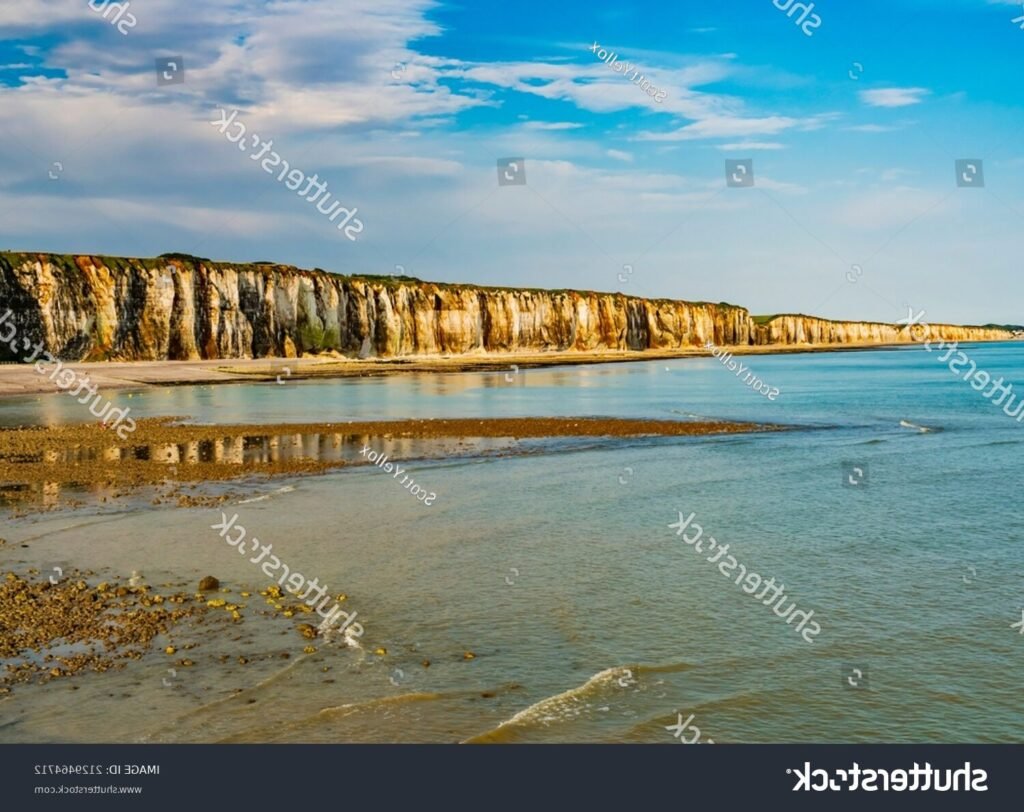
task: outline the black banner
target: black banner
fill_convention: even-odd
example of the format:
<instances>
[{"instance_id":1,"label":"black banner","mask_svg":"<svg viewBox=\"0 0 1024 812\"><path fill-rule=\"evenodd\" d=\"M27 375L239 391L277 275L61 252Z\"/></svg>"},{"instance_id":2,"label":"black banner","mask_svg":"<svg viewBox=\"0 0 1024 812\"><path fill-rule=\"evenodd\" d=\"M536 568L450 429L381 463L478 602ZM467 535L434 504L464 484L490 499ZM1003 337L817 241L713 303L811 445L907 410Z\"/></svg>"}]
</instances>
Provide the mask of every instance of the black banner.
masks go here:
<instances>
[{"instance_id":1,"label":"black banner","mask_svg":"<svg viewBox=\"0 0 1024 812\"><path fill-rule=\"evenodd\" d=\"M247 803L291 809L312 803L344 806L358 801L393 810L399 804L454 809L552 807L605 809L657 804L683 808L695 804L730 810L749 804L750 808L841 809L1001 810L1019 808L1024 779L1019 763L1024 750L1018 745L725 745L689 747L644 745L564 745L461 747L438 745L4 745L0 751L5 799L12 809L44 799L69 809L108 809L122 803L153 809L211 808L209 804Z\"/></svg>"}]
</instances>

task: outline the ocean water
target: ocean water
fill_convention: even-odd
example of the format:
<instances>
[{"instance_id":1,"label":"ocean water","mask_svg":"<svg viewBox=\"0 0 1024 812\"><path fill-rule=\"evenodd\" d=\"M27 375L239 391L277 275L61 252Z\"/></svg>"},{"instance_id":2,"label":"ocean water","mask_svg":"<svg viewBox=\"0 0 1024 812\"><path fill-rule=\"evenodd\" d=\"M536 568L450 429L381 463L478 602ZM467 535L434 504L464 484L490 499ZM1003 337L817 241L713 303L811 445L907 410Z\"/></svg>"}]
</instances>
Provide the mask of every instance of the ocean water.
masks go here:
<instances>
[{"instance_id":1,"label":"ocean water","mask_svg":"<svg viewBox=\"0 0 1024 812\"><path fill-rule=\"evenodd\" d=\"M216 509L151 506L145 499L2 521L0 565L7 569L72 567L191 586L209 572L233 590L263 588L269 581L210 530L225 509L297 569L344 593L366 631L357 648L325 643L306 656L291 620L257 617L240 625L209 623L182 632L196 643L192 669L171 669L167 656L155 652L119 671L21 687L0 703L0 741L605 742L672 743L676 719L690 720L686 740L729 742L1007 742L1024 740L1024 710L1017 695L1022 657L1024 542L1019 473L1024 428L919 346L896 350L750 357L739 359L781 394L773 401L754 392L713 358L524 370L517 374L479 373L150 390L115 395L135 416L180 415L204 422L269 422L401 417L596 415L688 419L710 417L788 424L794 431L722 437L530 441L512 455L473 452L401 462L437 499L428 507L376 468L245 483L246 502ZM750 571L785 584L785 593L821 627L809 641L671 530L681 513L698 523ZM57 395L0 402L0 425L81 420L72 399ZM1024 343L970 346L978 367L1024 388Z\"/></svg>"}]
</instances>

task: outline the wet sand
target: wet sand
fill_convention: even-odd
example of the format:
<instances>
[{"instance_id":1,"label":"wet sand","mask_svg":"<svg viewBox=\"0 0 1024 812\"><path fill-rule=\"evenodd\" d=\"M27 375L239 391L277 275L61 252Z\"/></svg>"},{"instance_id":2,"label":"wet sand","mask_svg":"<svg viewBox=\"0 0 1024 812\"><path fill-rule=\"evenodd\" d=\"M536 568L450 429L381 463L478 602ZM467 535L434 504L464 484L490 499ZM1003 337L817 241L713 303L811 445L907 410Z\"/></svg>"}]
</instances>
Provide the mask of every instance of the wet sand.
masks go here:
<instances>
[{"instance_id":1,"label":"wet sand","mask_svg":"<svg viewBox=\"0 0 1024 812\"><path fill-rule=\"evenodd\" d=\"M320 473L339 466L371 464L358 453L365 443L405 460L427 456L439 457L474 449L495 453L516 453L516 442L523 439L592 437L697 436L782 430L777 426L720 421L679 421L580 417L560 418L416 419L303 424L191 425L169 417L139 420L137 429L124 440L98 423L7 429L0 430L0 483L7 485L2 496L11 502L29 502L39 495L39 488L59 490L61 486L114 489L166 484L224 481L253 475L274 476ZM188 505L192 499L176 491L169 495Z\"/></svg>"}]
</instances>

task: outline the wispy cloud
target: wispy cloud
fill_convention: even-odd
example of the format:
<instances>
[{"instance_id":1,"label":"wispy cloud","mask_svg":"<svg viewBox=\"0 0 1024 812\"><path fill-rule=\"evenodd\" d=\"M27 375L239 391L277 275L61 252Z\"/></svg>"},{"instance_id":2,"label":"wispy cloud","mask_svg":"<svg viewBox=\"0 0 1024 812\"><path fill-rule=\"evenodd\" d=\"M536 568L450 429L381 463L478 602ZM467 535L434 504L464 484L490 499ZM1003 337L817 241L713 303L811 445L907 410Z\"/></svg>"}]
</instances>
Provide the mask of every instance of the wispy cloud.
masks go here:
<instances>
[{"instance_id":1,"label":"wispy cloud","mask_svg":"<svg viewBox=\"0 0 1024 812\"><path fill-rule=\"evenodd\" d=\"M728 143L717 145L719 150L728 152L743 151L770 150L777 150L786 148L783 144L776 142L743 141L741 142Z\"/></svg>"},{"instance_id":2,"label":"wispy cloud","mask_svg":"<svg viewBox=\"0 0 1024 812\"><path fill-rule=\"evenodd\" d=\"M817 116L800 118L776 115L763 117L746 117L731 115L722 115L710 116L668 133L647 132L637 135L638 140L653 141L681 141L705 139L774 135L793 129L816 129L824 124L831 114L825 114Z\"/></svg>"},{"instance_id":3,"label":"wispy cloud","mask_svg":"<svg viewBox=\"0 0 1024 812\"><path fill-rule=\"evenodd\" d=\"M655 86L666 91L665 101L658 103L625 76L602 63L575 64L550 61L467 63L452 66L442 73L448 79L481 84L555 101L566 101L588 112L605 113L634 109L644 109L663 115L675 114L688 119L699 119L736 110L741 106L739 101L726 95L700 91L701 86L726 79L734 72L733 67L723 60L711 58L671 70L651 64L637 64L623 55L621 59L626 60Z\"/></svg>"},{"instance_id":4,"label":"wispy cloud","mask_svg":"<svg viewBox=\"0 0 1024 812\"><path fill-rule=\"evenodd\" d=\"M891 87L866 90L860 92L860 98L866 104L873 107L894 108L909 106L921 103L930 92L928 89L916 87Z\"/></svg>"},{"instance_id":5,"label":"wispy cloud","mask_svg":"<svg viewBox=\"0 0 1024 812\"><path fill-rule=\"evenodd\" d=\"M571 130L581 128L583 125L579 123L569 122L552 122L528 121L523 124L524 129L550 131Z\"/></svg>"}]
</instances>

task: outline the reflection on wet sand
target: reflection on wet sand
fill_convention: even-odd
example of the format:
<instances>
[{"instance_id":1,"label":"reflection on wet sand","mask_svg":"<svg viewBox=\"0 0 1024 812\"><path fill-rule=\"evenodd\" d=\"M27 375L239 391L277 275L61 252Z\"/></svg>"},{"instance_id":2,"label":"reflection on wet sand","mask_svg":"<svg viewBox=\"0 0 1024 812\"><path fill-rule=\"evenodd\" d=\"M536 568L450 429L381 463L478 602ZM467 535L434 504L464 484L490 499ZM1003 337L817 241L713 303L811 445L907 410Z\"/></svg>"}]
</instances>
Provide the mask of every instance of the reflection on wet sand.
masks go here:
<instances>
[{"instance_id":1,"label":"reflection on wet sand","mask_svg":"<svg viewBox=\"0 0 1024 812\"><path fill-rule=\"evenodd\" d=\"M384 439L366 434L297 434L286 435L252 435L174 443L161 443L120 448L115 446L99 449L81 446L72 446L61 449L49 449L34 455L0 455L0 460L17 466L44 465L78 465L100 461L110 463L141 461L173 466L212 463L232 465L257 465L296 462L346 463L360 461L358 450L372 441L375 448L384 448L389 455L397 457L422 452L426 441L419 438ZM458 444L478 446L482 444L466 440ZM490 442L484 445L494 448L507 444ZM496 438L476 438L490 441Z\"/></svg>"},{"instance_id":2,"label":"reflection on wet sand","mask_svg":"<svg viewBox=\"0 0 1024 812\"><path fill-rule=\"evenodd\" d=\"M75 498L68 504L78 504L85 496L104 502L122 494L125 486L232 479L247 474L310 473L343 466L366 464L359 450L369 444L391 458L409 460L463 453L487 453L505 449L515 442L498 438L478 438L455 441L450 439L384 438L367 434L333 433L252 434L170 443L164 442L145 445L95 447L81 444L45 449L36 453L0 453L0 466L7 470L0 482L0 502L49 508L59 506L63 492Z\"/></svg>"},{"instance_id":3,"label":"reflection on wet sand","mask_svg":"<svg viewBox=\"0 0 1024 812\"><path fill-rule=\"evenodd\" d=\"M584 437L690 436L778 430L782 427L738 423L571 417L567 418L509 418L372 421L341 423L254 425L192 425L169 418L139 420L137 430L124 440L100 425L84 424L0 430L0 504L55 506L66 488L78 498L89 493L101 502L139 486L231 480L251 475L291 475L322 472L339 466L367 464L359 450L368 445L392 459L405 461L465 454L500 453L515 450L524 438ZM179 503L188 504L191 497L179 496Z\"/></svg>"}]
</instances>

